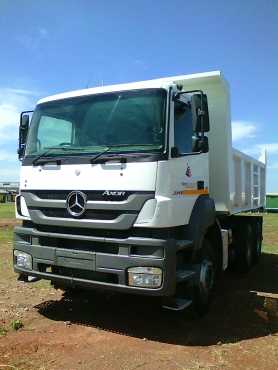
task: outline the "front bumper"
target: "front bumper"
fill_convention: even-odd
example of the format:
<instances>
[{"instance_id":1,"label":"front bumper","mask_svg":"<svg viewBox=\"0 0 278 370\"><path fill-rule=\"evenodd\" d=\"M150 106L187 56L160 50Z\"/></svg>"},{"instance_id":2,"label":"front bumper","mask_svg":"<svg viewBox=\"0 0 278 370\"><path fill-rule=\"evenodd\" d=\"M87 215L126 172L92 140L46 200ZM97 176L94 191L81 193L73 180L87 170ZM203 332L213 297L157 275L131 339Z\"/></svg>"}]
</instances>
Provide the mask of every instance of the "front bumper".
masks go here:
<instances>
[{"instance_id":1,"label":"front bumper","mask_svg":"<svg viewBox=\"0 0 278 370\"><path fill-rule=\"evenodd\" d=\"M32 256L33 264L32 271L17 266L14 260L14 269L17 273L49 280L59 286L109 289L113 291L117 291L154 296L171 296L175 294L176 286L176 258L177 246L174 239L159 239L139 237L130 237L123 239L93 236L55 233L38 231L35 227L14 227L14 249L27 253ZM155 289L128 286L127 268L140 266L147 267L160 267L163 272L162 286Z\"/></svg>"}]
</instances>

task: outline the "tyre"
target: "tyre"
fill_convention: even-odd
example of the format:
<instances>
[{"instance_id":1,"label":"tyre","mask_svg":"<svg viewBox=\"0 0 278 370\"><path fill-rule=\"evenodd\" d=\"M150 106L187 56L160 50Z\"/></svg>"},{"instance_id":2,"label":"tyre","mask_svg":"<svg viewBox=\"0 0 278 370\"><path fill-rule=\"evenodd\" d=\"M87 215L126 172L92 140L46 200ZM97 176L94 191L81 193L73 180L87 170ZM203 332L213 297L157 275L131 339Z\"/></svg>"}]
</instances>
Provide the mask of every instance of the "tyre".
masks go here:
<instances>
[{"instance_id":1,"label":"tyre","mask_svg":"<svg viewBox=\"0 0 278 370\"><path fill-rule=\"evenodd\" d=\"M202 247L193 263L200 265L200 274L198 282L194 285L193 290L193 299L192 307L195 314L201 316L207 313L215 290L216 275L217 271L217 258L216 253L212 247L211 243L208 239L204 239Z\"/></svg>"},{"instance_id":2,"label":"tyre","mask_svg":"<svg viewBox=\"0 0 278 370\"><path fill-rule=\"evenodd\" d=\"M251 268L253 264L254 258L254 238L253 229L250 223L243 223L239 229L238 230L240 233L237 238L237 246L236 244L237 251L236 266L238 271L242 273L247 273Z\"/></svg>"},{"instance_id":3,"label":"tyre","mask_svg":"<svg viewBox=\"0 0 278 370\"><path fill-rule=\"evenodd\" d=\"M258 263L261 256L262 240L262 225L261 220L258 220L254 225L253 230L254 228L254 238L253 253L253 257L254 263Z\"/></svg>"}]
</instances>

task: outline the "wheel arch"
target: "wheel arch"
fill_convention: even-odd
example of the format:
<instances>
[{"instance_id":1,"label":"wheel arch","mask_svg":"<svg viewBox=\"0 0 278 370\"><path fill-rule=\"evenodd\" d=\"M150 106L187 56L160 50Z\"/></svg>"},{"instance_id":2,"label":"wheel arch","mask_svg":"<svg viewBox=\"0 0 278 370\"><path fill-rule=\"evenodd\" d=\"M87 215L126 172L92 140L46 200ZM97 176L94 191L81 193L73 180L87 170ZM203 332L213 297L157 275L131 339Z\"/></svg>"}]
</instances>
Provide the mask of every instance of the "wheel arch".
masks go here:
<instances>
[{"instance_id":1,"label":"wheel arch","mask_svg":"<svg viewBox=\"0 0 278 370\"><path fill-rule=\"evenodd\" d=\"M187 228L187 237L193 241L193 260L198 252L202 247L203 242L204 238L208 238L212 245L217 252L218 269L222 267L223 255L223 244L222 239L221 226L216 216L215 205L214 200L207 195L203 195L198 197L193 208Z\"/></svg>"},{"instance_id":2,"label":"wheel arch","mask_svg":"<svg viewBox=\"0 0 278 370\"><path fill-rule=\"evenodd\" d=\"M206 235L205 233L205 238L208 238L211 243L211 244L216 252L217 262L217 267L218 271L222 271L223 261L223 242L221 228L220 224L217 218L216 218L214 224L208 228Z\"/></svg>"}]
</instances>

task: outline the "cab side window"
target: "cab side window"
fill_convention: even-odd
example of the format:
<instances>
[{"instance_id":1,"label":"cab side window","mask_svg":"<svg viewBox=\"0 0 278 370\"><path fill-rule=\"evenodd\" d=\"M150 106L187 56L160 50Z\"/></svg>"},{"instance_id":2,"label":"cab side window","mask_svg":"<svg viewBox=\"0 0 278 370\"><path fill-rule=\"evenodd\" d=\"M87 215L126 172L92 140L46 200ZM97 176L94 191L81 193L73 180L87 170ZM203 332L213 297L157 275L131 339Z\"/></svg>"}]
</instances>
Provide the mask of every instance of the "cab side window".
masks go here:
<instances>
[{"instance_id":1,"label":"cab side window","mask_svg":"<svg viewBox=\"0 0 278 370\"><path fill-rule=\"evenodd\" d=\"M192 151L192 138L193 134L192 125L192 114L189 105L182 104L178 102L175 103L174 122L174 146L177 147L180 154L191 153Z\"/></svg>"}]
</instances>

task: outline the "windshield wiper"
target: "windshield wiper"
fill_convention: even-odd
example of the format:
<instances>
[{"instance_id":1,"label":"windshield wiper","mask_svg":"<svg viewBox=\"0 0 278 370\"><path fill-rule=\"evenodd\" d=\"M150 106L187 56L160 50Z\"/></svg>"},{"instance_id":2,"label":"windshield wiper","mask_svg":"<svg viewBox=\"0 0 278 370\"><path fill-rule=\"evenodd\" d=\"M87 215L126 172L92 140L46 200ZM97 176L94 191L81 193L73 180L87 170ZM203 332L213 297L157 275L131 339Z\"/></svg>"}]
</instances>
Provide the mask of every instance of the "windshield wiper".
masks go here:
<instances>
[{"instance_id":1,"label":"windshield wiper","mask_svg":"<svg viewBox=\"0 0 278 370\"><path fill-rule=\"evenodd\" d=\"M67 146L52 146L54 147L50 147L45 151L36 157L35 158L32 162L33 166L38 165L43 163L54 162L60 165L61 161L62 160L53 158L49 159L42 160L40 159L44 158L54 150L73 151L80 151L80 148L76 148ZM93 157L91 159L91 163L94 163L96 159L97 159L114 148L129 147L152 147L155 145L153 144L113 144L111 145L107 145L105 150L104 150ZM115 153L115 156L121 156L124 154L122 153ZM124 153L128 155L128 152Z\"/></svg>"},{"instance_id":2,"label":"windshield wiper","mask_svg":"<svg viewBox=\"0 0 278 370\"><path fill-rule=\"evenodd\" d=\"M97 159L114 148L129 147L140 147L151 146L155 146L152 144L113 144L111 145L107 145L106 149L98 154L91 158L91 163L94 163L96 159ZM121 156L123 155L123 153L117 153L114 155ZM125 154L129 154L127 153L126 153Z\"/></svg>"},{"instance_id":3,"label":"windshield wiper","mask_svg":"<svg viewBox=\"0 0 278 370\"><path fill-rule=\"evenodd\" d=\"M61 160L55 159L55 158L42 161L39 162L39 160L45 157L54 150L56 149L65 151L74 150L78 150L80 149L70 147L60 146L56 146L54 147L50 147L45 151L36 157L35 158L32 162L33 166L38 165L44 163L51 162L55 162L58 164L62 163L61 162Z\"/></svg>"}]
</instances>

